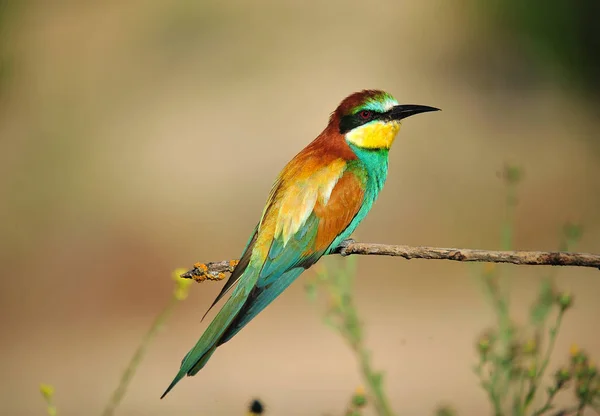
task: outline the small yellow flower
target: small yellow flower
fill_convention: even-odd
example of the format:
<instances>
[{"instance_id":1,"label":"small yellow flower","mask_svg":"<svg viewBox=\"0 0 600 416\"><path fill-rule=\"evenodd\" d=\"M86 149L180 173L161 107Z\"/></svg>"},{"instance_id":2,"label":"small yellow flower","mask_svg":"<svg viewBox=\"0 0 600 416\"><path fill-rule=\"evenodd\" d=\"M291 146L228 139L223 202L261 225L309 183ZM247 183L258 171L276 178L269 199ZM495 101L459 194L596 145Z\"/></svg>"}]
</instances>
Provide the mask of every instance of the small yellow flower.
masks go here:
<instances>
[{"instance_id":1,"label":"small yellow flower","mask_svg":"<svg viewBox=\"0 0 600 416\"><path fill-rule=\"evenodd\" d=\"M187 298L191 284L193 283L193 279L185 279L180 276L188 270L181 268L177 268L172 273L172 277L175 282L175 288L173 294L176 299L181 301Z\"/></svg>"},{"instance_id":2,"label":"small yellow flower","mask_svg":"<svg viewBox=\"0 0 600 416\"><path fill-rule=\"evenodd\" d=\"M577 374L583 374L587 368L588 362L588 356L585 351L574 345L570 348L571 359L571 363L575 370Z\"/></svg>"},{"instance_id":3,"label":"small yellow flower","mask_svg":"<svg viewBox=\"0 0 600 416\"><path fill-rule=\"evenodd\" d=\"M580 350L577 344L572 344L569 350L569 353L571 357L574 357L578 355L580 351Z\"/></svg>"},{"instance_id":4,"label":"small yellow flower","mask_svg":"<svg viewBox=\"0 0 600 416\"><path fill-rule=\"evenodd\" d=\"M357 408L364 407L367 403L366 393L364 387L359 385L356 389L352 398L352 405Z\"/></svg>"},{"instance_id":5,"label":"small yellow flower","mask_svg":"<svg viewBox=\"0 0 600 416\"><path fill-rule=\"evenodd\" d=\"M54 391L55 391L53 386L49 384L42 383L41 385L40 383L40 391L42 395L46 401L51 401L54 395Z\"/></svg>"}]
</instances>

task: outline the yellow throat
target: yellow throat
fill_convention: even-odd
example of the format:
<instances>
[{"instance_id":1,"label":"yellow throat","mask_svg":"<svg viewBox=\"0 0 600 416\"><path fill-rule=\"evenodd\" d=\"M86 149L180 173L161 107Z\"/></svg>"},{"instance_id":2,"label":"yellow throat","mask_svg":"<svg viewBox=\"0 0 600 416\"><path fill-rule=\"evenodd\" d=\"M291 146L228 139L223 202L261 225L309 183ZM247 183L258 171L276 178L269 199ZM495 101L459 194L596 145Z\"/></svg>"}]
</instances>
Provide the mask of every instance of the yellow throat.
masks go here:
<instances>
[{"instance_id":1,"label":"yellow throat","mask_svg":"<svg viewBox=\"0 0 600 416\"><path fill-rule=\"evenodd\" d=\"M348 132L345 136L347 141L358 147L368 149L389 149L394 141L400 129L401 124L400 121L391 120L386 122L382 121L372 122L356 128Z\"/></svg>"}]
</instances>

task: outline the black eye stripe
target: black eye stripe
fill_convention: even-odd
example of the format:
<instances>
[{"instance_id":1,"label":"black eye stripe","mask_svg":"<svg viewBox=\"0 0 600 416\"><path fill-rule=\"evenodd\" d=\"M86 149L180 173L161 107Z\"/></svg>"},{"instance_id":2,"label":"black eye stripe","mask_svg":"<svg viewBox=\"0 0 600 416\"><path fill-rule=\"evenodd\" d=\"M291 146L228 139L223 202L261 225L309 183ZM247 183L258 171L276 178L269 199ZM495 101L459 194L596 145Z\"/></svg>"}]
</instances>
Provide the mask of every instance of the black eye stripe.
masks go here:
<instances>
[{"instance_id":1,"label":"black eye stripe","mask_svg":"<svg viewBox=\"0 0 600 416\"><path fill-rule=\"evenodd\" d=\"M364 120L361 116L361 112L365 110L362 110L355 113L344 116L340 119L339 129L341 134L344 134L355 128L374 120L378 120L385 119L389 116L391 112L389 111L382 113L371 110L366 110L371 112L371 117Z\"/></svg>"}]
</instances>

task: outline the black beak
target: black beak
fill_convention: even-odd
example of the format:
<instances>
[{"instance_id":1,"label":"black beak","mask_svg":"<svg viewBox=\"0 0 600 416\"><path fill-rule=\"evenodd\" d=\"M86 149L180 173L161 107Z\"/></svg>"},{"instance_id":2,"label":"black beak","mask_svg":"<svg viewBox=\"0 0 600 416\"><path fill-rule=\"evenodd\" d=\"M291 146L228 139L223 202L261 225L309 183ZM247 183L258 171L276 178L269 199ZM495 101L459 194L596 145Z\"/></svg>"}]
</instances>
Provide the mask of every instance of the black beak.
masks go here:
<instances>
[{"instance_id":1,"label":"black beak","mask_svg":"<svg viewBox=\"0 0 600 416\"><path fill-rule=\"evenodd\" d=\"M421 113L435 111L441 111L440 109L428 106L418 105L413 105L409 104L407 105L398 105L394 107L390 110L390 117L395 120L401 120L408 117Z\"/></svg>"}]
</instances>

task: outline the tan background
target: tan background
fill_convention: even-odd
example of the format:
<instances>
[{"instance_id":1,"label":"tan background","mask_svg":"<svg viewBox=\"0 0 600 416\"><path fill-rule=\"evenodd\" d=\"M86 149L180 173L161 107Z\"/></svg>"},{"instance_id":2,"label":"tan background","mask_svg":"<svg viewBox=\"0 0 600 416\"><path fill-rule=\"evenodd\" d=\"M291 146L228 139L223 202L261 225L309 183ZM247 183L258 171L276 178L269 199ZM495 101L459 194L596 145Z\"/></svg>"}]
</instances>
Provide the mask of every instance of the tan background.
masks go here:
<instances>
[{"instance_id":1,"label":"tan background","mask_svg":"<svg viewBox=\"0 0 600 416\"><path fill-rule=\"evenodd\" d=\"M467 3L394 1L348 3L336 0L328 2L186 2L176 3L131 1L97 5L86 2L40 2L17 8L4 28L2 46L10 58L10 69L0 85L0 302L1 348L0 413L10 415L43 414L38 383L53 383L60 414L94 414L102 408L137 343L171 293L170 270L203 261L237 257L258 217L274 177L288 160L323 129L329 113L345 95L363 88L383 88L403 102L438 106L444 111L407 120L391 154L390 176L382 196L356 234L361 240L404 244L497 248L504 205L503 186L497 175L505 162L519 164L526 172L517 213L516 247L523 249L554 249L562 222L569 220L586 224L580 251L600 252L600 207L599 123L571 91L543 78L532 84L510 83L501 58L480 39L482 33ZM188 350L206 326L199 320L221 284L197 285L152 346L120 410L126 415L240 415L251 397L263 398L271 415L340 414L352 390L361 382L352 355L338 336L325 327L302 291L308 273L216 355L197 377L184 380L163 402L158 400ZM452 403L463 416L488 413L488 404L471 371L474 337L494 319L468 266L456 263L361 257L357 296L377 366L386 370L386 386L395 408L407 415L431 414L438 404ZM595 270L561 269L557 275L558 286L575 292L576 307L568 316L556 349L559 363L573 341L598 355L599 275ZM547 268L506 267L513 275L512 292L518 319L523 317Z\"/></svg>"}]
</instances>

